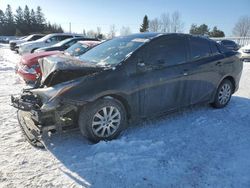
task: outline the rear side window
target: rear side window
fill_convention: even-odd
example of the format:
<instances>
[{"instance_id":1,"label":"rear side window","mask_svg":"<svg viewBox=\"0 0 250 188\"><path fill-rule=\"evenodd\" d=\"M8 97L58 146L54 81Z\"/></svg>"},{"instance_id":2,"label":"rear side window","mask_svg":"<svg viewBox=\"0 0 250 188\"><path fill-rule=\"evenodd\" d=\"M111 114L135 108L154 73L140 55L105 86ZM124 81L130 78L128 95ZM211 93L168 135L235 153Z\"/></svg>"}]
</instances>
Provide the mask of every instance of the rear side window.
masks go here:
<instances>
[{"instance_id":1,"label":"rear side window","mask_svg":"<svg viewBox=\"0 0 250 188\"><path fill-rule=\"evenodd\" d=\"M58 41L60 41L70 38L74 37L72 36L66 35L64 36L58 36Z\"/></svg>"},{"instance_id":2,"label":"rear side window","mask_svg":"<svg viewBox=\"0 0 250 188\"><path fill-rule=\"evenodd\" d=\"M209 41L206 39L205 39L198 37L191 37L190 39L191 55L191 60L194 60L207 57L210 56L211 52L209 44Z\"/></svg>"},{"instance_id":3,"label":"rear side window","mask_svg":"<svg viewBox=\"0 0 250 188\"><path fill-rule=\"evenodd\" d=\"M218 48L218 44L215 42L211 41L210 44L211 50L213 55L219 54L220 52Z\"/></svg>"},{"instance_id":4,"label":"rear side window","mask_svg":"<svg viewBox=\"0 0 250 188\"><path fill-rule=\"evenodd\" d=\"M223 40L222 39L221 44L226 45L234 45L236 44L232 41L227 40Z\"/></svg>"},{"instance_id":5,"label":"rear side window","mask_svg":"<svg viewBox=\"0 0 250 188\"><path fill-rule=\"evenodd\" d=\"M31 38L34 40L36 40L42 38L43 36L36 35Z\"/></svg>"},{"instance_id":6,"label":"rear side window","mask_svg":"<svg viewBox=\"0 0 250 188\"><path fill-rule=\"evenodd\" d=\"M187 58L187 51L186 38L182 36L166 36L165 38L161 37L158 39L154 40L150 42L147 48L147 58L146 60L147 64L152 64L159 63L169 65L174 65L178 64L185 63Z\"/></svg>"}]
</instances>

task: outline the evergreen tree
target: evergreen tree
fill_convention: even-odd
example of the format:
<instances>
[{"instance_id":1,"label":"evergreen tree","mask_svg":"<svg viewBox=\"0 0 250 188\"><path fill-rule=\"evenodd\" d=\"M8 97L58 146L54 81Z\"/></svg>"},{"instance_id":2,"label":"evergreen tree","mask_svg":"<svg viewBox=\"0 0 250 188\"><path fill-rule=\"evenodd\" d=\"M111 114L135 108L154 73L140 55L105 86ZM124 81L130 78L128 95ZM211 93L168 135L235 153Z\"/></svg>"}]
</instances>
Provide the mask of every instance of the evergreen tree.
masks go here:
<instances>
[{"instance_id":1,"label":"evergreen tree","mask_svg":"<svg viewBox=\"0 0 250 188\"><path fill-rule=\"evenodd\" d=\"M5 35L6 20L6 18L4 13L0 8L0 35Z\"/></svg>"},{"instance_id":2,"label":"evergreen tree","mask_svg":"<svg viewBox=\"0 0 250 188\"><path fill-rule=\"evenodd\" d=\"M207 25L205 24L201 24L203 25L198 26L194 24L192 24L189 32L191 33L189 34L198 35L209 35L209 29Z\"/></svg>"},{"instance_id":3,"label":"evergreen tree","mask_svg":"<svg viewBox=\"0 0 250 188\"><path fill-rule=\"evenodd\" d=\"M15 33L15 29L14 18L11 7L8 3L5 13L6 21L6 26L5 30L7 35L14 35Z\"/></svg>"},{"instance_id":4,"label":"evergreen tree","mask_svg":"<svg viewBox=\"0 0 250 188\"><path fill-rule=\"evenodd\" d=\"M145 15L143 19L143 22L140 28L140 32L148 32L149 26L149 21L147 15Z\"/></svg>"},{"instance_id":5,"label":"evergreen tree","mask_svg":"<svg viewBox=\"0 0 250 188\"><path fill-rule=\"evenodd\" d=\"M5 13L1 10L0 11L0 35L18 35L16 36L28 35L34 33L42 33L46 34L58 32L64 32L61 26L62 25L52 24L50 22L46 23L46 20L44 15L40 6L38 6L36 11L35 12L32 8L31 11L27 5L26 5L24 9L23 9L19 6L16 11L15 15L13 15L12 10L10 5L7 5L7 7Z\"/></svg>"},{"instance_id":6,"label":"evergreen tree","mask_svg":"<svg viewBox=\"0 0 250 188\"><path fill-rule=\"evenodd\" d=\"M26 5L25 4L25 8L23 13L24 17L23 15L24 19L24 25L23 23L24 27L23 34L27 35L28 34L30 33L31 29L31 20L29 7Z\"/></svg>"},{"instance_id":7,"label":"evergreen tree","mask_svg":"<svg viewBox=\"0 0 250 188\"><path fill-rule=\"evenodd\" d=\"M33 9L31 9L30 16L31 31L34 32L35 32L39 31L37 27L38 27L38 26L35 13Z\"/></svg>"},{"instance_id":8,"label":"evergreen tree","mask_svg":"<svg viewBox=\"0 0 250 188\"><path fill-rule=\"evenodd\" d=\"M35 16L37 24L37 28L39 31L43 31L45 28L46 23L45 22L46 20L43 13L42 14L42 10L40 6L38 6L36 11Z\"/></svg>"},{"instance_id":9,"label":"evergreen tree","mask_svg":"<svg viewBox=\"0 0 250 188\"><path fill-rule=\"evenodd\" d=\"M22 7L21 9L20 5L16 11L16 13L14 17L15 17L16 31L15 30L16 35L22 35L24 20Z\"/></svg>"},{"instance_id":10,"label":"evergreen tree","mask_svg":"<svg viewBox=\"0 0 250 188\"><path fill-rule=\"evenodd\" d=\"M224 32L220 30L215 26L211 32L209 32L209 36L212 37L225 37L225 36Z\"/></svg>"}]
</instances>

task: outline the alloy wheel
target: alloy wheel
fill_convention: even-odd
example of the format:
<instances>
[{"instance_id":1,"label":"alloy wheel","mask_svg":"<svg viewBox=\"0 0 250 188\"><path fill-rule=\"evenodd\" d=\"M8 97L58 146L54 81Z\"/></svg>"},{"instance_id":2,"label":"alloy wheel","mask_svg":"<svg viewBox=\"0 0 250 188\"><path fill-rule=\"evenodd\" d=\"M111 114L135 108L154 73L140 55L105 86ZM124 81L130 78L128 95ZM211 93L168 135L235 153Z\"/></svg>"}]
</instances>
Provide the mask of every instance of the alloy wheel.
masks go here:
<instances>
[{"instance_id":1,"label":"alloy wheel","mask_svg":"<svg viewBox=\"0 0 250 188\"><path fill-rule=\"evenodd\" d=\"M116 132L120 125L121 121L121 116L120 112L116 107L112 106L106 106L99 110L94 116L92 122L92 130L95 135L101 138L106 138L112 135Z\"/></svg>"},{"instance_id":2,"label":"alloy wheel","mask_svg":"<svg viewBox=\"0 0 250 188\"><path fill-rule=\"evenodd\" d=\"M226 84L223 84L219 92L218 99L219 103L222 105L226 104L230 99L231 95L231 87L228 83L224 83Z\"/></svg>"}]
</instances>

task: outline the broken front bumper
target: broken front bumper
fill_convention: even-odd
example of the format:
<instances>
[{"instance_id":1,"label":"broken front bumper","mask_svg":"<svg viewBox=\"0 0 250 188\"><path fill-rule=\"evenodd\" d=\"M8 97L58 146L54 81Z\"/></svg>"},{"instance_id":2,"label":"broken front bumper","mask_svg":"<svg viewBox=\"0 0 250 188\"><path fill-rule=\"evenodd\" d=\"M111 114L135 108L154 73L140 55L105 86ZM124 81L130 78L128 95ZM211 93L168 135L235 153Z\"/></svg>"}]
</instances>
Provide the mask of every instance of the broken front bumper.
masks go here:
<instances>
[{"instance_id":1,"label":"broken front bumper","mask_svg":"<svg viewBox=\"0 0 250 188\"><path fill-rule=\"evenodd\" d=\"M18 110L17 115L18 121L22 131L24 134L27 140L33 145L37 147L44 147L44 145L42 139L42 132L41 127L35 124L32 120L30 112L22 111L23 110Z\"/></svg>"},{"instance_id":2,"label":"broken front bumper","mask_svg":"<svg viewBox=\"0 0 250 188\"><path fill-rule=\"evenodd\" d=\"M39 147L43 147L43 139L49 131L56 130L58 129L55 118L56 116L54 111L46 112L41 112L37 106L36 102L31 100L28 101L19 96L17 97L11 96L11 100L12 106L18 109L17 114L18 121L23 133L29 142L33 145Z\"/></svg>"}]
</instances>

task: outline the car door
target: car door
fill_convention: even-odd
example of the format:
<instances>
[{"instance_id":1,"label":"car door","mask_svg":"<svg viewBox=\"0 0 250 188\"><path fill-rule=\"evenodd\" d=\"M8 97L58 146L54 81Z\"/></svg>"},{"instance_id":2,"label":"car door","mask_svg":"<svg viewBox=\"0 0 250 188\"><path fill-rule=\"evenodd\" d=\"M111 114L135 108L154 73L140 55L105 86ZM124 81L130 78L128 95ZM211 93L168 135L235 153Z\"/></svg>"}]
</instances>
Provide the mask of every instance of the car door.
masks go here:
<instances>
[{"instance_id":1,"label":"car door","mask_svg":"<svg viewBox=\"0 0 250 188\"><path fill-rule=\"evenodd\" d=\"M185 35L166 35L153 40L146 45L143 49L138 58L137 70L138 82L139 93L140 107L140 113L146 117L172 110L178 108L182 102L182 90L184 82L183 77L183 72L182 65L187 59L187 43Z\"/></svg>"},{"instance_id":2,"label":"car door","mask_svg":"<svg viewBox=\"0 0 250 188\"><path fill-rule=\"evenodd\" d=\"M183 101L182 106L186 106L203 102L210 101L213 95L216 90L217 85L221 77L219 71L219 67L221 66L224 56L221 54L212 51L211 47L210 40L200 37L190 36L188 42L189 40L189 47L190 51L189 60L183 67L185 71L185 85L183 89L185 91L185 95L183 95Z\"/></svg>"}]
</instances>

